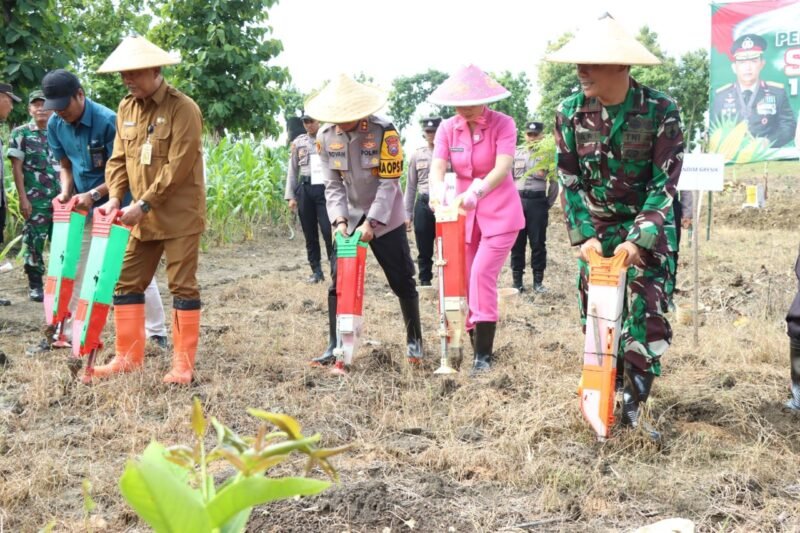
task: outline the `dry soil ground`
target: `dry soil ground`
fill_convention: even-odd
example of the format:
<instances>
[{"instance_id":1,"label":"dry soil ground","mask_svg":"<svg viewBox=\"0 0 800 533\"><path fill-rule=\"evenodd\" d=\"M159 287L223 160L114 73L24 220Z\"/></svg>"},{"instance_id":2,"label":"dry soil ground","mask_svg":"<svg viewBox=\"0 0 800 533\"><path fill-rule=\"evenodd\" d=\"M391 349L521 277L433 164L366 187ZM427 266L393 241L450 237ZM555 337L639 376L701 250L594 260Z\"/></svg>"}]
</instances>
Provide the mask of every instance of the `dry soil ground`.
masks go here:
<instances>
[{"instance_id":1,"label":"dry soil ground","mask_svg":"<svg viewBox=\"0 0 800 533\"><path fill-rule=\"evenodd\" d=\"M636 432L619 431L612 440L599 445L579 415L576 393L583 339L578 325L574 291L575 264L558 211L552 212L549 241L548 295L532 297L530 292L507 304L496 342L497 365L491 375L472 380L463 372L447 380L405 365L398 306L374 260L369 263L366 304L367 340L348 379L339 379L305 364L325 346L325 286L308 286L302 243L266 233L256 241L206 251L200 260L204 310L195 386L169 390L159 383L169 363L165 354L147 358L144 371L88 387L72 384L61 351L30 358L23 349L40 338L41 306L27 301L21 269L0 276L0 294L11 297L15 305L0 309L0 345L11 361L0 373L0 518L2 531L34 531L55 518L57 531L84 531L81 483L88 478L97 507L93 523L106 531L146 531L122 499L116 484L127 459L139 453L154 438L169 444L188 441L191 397L198 394L209 413L246 434L257 426L244 410L250 406L291 414L302 422L307 433L322 432L326 446L355 443L355 450L335 459L342 481L318 497L275 504L254 511L250 531L368 531L627 530L668 517L689 517L704 531L800 531L800 416L784 413L780 406L787 396L788 343L782 318L797 287L792 270L798 247L798 174L793 177L771 178L768 208L742 212L743 191L737 187L714 198L714 222L711 241L701 240L700 299L706 310L698 347L692 343L692 329L673 320L676 335L650 403L649 418L665 436L660 448ZM435 303L425 302L422 315L428 354L437 355ZM680 263L678 305L689 306L690 254L685 250ZM510 285L510 273L505 269L500 285ZM113 347L113 327L104 336ZM170 303L160 271L165 303ZM281 472L297 472L295 463Z\"/></svg>"}]
</instances>

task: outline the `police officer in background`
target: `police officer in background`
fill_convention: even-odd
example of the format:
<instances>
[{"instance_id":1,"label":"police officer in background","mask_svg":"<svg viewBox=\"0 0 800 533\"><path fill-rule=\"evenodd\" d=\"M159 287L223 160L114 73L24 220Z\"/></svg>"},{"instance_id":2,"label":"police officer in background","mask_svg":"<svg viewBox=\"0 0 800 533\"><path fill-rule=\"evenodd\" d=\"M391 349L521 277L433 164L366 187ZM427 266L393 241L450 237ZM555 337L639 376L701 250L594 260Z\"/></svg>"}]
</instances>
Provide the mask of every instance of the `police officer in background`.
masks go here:
<instances>
[{"instance_id":1,"label":"police officer in background","mask_svg":"<svg viewBox=\"0 0 800 533\"><path fill-rule=\"evenodd\" d=\"M316 135L320 125L318 121L304 113L302 120L306 133L296 137L292 143L286 186L285 197L291 210L298 212L305 239L308 260L313 274L306 280L310 283L319 283L325 279L321 267L321 256L318 227L322 234L326 249L326 255L329 261L333 251L331 233L331 225L326 211L325 190L321 165L315 146Z\"/></svg>"},{"instance_id":2,"label":"police officer in background","mask_svg":"<svg viewBox=\"0 0 800 533\"><path fill-rule=\"evenodd\" d=\"M13 109L13 104L21 102L20 98L14 94L12 85L0 82L0 123L4 122ZM2 139L0 139L0 246L4 241L4 230L6 217L7 203L5 195L3 160L4 153ZM0 306L5 306L10 305L10 301L4 298L0 298Z\"/></svg>"},{"instance_id":3,"label":"police officer in background","mask_svg":"<svg viewBox=\"0 0 800 533\"><path fill-rule=\"evenodd\" d=\"M435 216L429 205L429 192L428 175L436 131L441 121L441 117L431 117L421 120L426 145L417 149L409 160L406 189L404 199L407 230L412 222L414 230L418 252L418 259L419 281L421 286L430 286L432 278L433 254L433 248L435 237Z\"/></svg>"},{"instance_id":4,"label":"police officer in background","mask_svg":"<svg viewBox=\"0 0 800 533\"><path fill-rule=\"evenodd\" d=\"M513 287L520 291L524 291L523 278L525 264L526 244L530 242L531 252L531 265L534 280L533 287L535 292L540 293L546 292L543 282L544 271L546 267L546 231L549 219L548 214L558 195L558 185L556 180L547 181L547 173L545 169L534 170L539 161L533 154L534 144L542 138L543 126L541 122L529 121L526 126L526 144L516 148L513 166L513 174L522 202L526 225L520 232L511 252L511 265L513 280Z\"/></svg>"},{"instance_id":5,"label":"police officer in background","mask_svg":"<svg viewBox=\"0 0 800 533\"><path fill-rule=\"evenodd\" d=\"M765 64L763 54L767 48L767 41L756 34L745 34L736 39L731 48L733 58L732 69L736 76L736 82L722 86L715 91L711 119L731 119L737 122L747 121L750 133L755 137L762 137L772 142L774 148L782 147L793 140L797 124L782 83L760 80L760 74Z\"/></svg>"},{"instance_id":6,"label":"police officer in background","mask_svg":"<svg viewBox=\"0 0 800 533\"><path fill-rule=\"evenodd\" d=\"M403 155L399 134L391 123L373 114L383 107L388 97L384 92L340 75L307 102L306 113L326 123L317 134L317 146L325 178L327 212L336 232L351 234L358 230L361 234L360 240L368 243L386 277L391 289L399 299L407 340L406 355L410 363L418 363L423 356L418 294L414 278L414 268L407 239L402 191L399 182L403 166ZM336 361L333 351L336 346L336 250L332 257L333 273L328 295L329 323L329 345L321 356L312 360L312 365L331 365Z\"/></svg>"}]
</instances>

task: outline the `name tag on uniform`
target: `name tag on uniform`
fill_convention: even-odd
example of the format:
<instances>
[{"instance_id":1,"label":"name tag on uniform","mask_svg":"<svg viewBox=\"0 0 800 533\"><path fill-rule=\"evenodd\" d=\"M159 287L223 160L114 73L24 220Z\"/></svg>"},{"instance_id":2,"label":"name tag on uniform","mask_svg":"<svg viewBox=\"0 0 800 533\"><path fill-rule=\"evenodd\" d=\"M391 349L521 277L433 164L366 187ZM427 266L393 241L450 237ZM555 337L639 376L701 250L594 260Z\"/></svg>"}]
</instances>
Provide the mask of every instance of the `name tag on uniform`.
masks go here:
<instances>
[{"instance_id":1,"label":"name tag on uniform","mask_svg":"<svg viewBox=\"0 0 800 533\"><path fill-rule=\"evenodd\" d=\"M149 141L142 145L141 149L141 153L140 164L145 165L150 165L152 158L152 145Z\"/></svg>"},{"instance_id":2,"label":"name tag on uniform","mask_svg":"<svg viewBox=\"0 0 800 533\"><path fill-rule=\"evenodd\" d=\"M453 152L463 152L465 148L461 147L450 147L450 151Z\"/></svg>"},{"instance_id":3,"label":"name tag on uniform","mask_svg":"<svg viewBox=\"0 0 800 533\"><path fill-rule=\"evenodd\" d=\"M318 154L310 154L310 161L311 183L313 185L319 185L324 183L323 176L323 172L321 160Z\"/></svg>"}]
</instances>

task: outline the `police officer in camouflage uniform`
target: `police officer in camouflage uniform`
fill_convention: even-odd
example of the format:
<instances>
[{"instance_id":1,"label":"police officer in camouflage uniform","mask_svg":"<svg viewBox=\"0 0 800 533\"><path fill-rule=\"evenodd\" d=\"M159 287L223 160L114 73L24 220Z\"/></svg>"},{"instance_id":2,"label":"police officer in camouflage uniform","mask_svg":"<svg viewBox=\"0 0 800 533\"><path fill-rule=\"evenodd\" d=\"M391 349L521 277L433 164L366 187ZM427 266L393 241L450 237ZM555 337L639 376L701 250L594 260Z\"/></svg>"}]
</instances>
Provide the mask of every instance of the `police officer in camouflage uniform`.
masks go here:
<instances>
[{"instance_id":1,"label":"police officer in camouflage uniform","mask_svg":"<svg viewBox=\"0 0 800 533\"><path fill-rule=\"evenodd\" d=\"M60 185L54 169L54 165L47 142L47 122L53 110L43 110L45 98L41 90L30 93L28 110L33 121L13 130L9 140L8 156L11 161L22 214L25 221L23 228L23 242L25 246L24 267L29 283L30 299L37 302L43 302L43 276L45 272L43 253L46 239L51 235L53 210L51 201L60 193Z\"/></svg>"},{"instance_id":2,"label":"police officer in camouflage uniform","mask_svg":"<svg viewBox=\"0 0 800 533\"><path fill-rule=\"evenodd\" d=\"M760 74L765 64L763 54L767 47L766 39L754 34L744 34L734 41L730 51L733 58L732 68L737 78L736 82L725 85L717 89L714 94L711 115L712 119L728 119L736 122L747 121L750 133L755 137L762 137L772 142L772 146L776 148L782 147L793 140L797 123L784 87L782 83L760 80Z\"/></svg>"},{"instance_id":3,"label":"police officer in camouflage uniform","mask_svg":"<svg viewBox=\"0 0 800 533\"><path fill-rule=\"evenodd\" d=\"M513 279L513 287L520 291L524 290L523 279L526 249L528 242L531 248L531 265L534 283L534 292L543 293L547 291L543 284L544 271L546 267L546 231L549 220L549 211L558 196L558 183L553 180L548 181L547 171L543 169L534 170L539 161L532 153L533 144L542 139L543 123L535 121L529 121L526 126L526 144L516 148L513 165L513 174L516 186L519 192L525 217L526 227L521 230L511 252L510 260Z\"/></svg>"},{"instance_id":4,"label":"police officer in camouflage uniform","mask_svg":"<svg viewBox=\"0 0 800 533\"><path fill-rule=\"evenodd\" d=\"M326 210L325 191L321 167L315 145L316 134L320 126L318 121L307 115L303 115L302 120L306 133L295 138L292 143L285 193L290 209L297 210L305 238L307 257L313 274L306 281L315 284L325 280L322 269L318 227L322 234L326 249L326 256L329 261L333 252L331 227Z\"/></svg>"},{"instance_id":5,"label":"police officer in camouflage uniform","mask_svg":"<svg viewBox=\"0 0 800 533\"><path fill-rule=\"evenodd\" d=\"M675 101L665 94L637 83L630 75L630 64L656 65L660 61L624 30L620 24L607 14L549 57L550 61L576 64L581 91L563 101L558 108L555 129L559 178L563 189L562 198L569 238L572 245L580 247L579 274L580 311L585 326L588 277L587 254L590 248L607 257L623 251L627 254L627 294L620 345L624 361L622 424L635 427L639 423L639 408L648 398L654 378L661 373L661 358L671 343L672 330L665 316L673 285L677 244L672 202L681 168L684 149L679 113Z\"/></svg>"},{"instance_id":6,"label":"police officer in camouflage uniform","mask_svg":"<svg viewBox=\"0 0 800 533\"><path fill-rule=\"evenodd\" d=\"M440 116L422 119L421 123L426 141L426 145L418 148L410 158L408 165L406 189L404 195L404 203L407 225L413 224L418 252L418 259L419 281L421 286L430 286L432 278L433 252L436 231L434 214L429 205L430 196L428 177L436 131L442 120Z\"/></svg>"},{"instance_id":7,"label":"police officer in camouflage uniform","mask_svg":"<svg viewBox=\"0 0 800 533\"><path fill-rule=\"evenodd\" d=\"M21 99L13 93L13 87L9 84L0 82L0 122L4 122L13 109L13 104L21 102ZM4 183L3 152L3 142L0 138L0 246L4 241L4 231L7 208ZM10 305L10 301L4 298L0 298L0 306L5 306Z\"/></svg>"}]
</instances>

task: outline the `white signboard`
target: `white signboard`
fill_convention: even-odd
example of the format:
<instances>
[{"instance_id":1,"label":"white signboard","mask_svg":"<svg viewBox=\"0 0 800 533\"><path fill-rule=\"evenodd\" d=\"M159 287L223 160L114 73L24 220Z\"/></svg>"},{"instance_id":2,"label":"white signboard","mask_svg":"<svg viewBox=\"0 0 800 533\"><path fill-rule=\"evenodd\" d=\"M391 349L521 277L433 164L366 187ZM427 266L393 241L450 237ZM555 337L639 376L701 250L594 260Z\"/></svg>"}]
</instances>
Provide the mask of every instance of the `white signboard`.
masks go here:
<instances>
[{"instance_id":1,"label":"white signboard","mask_svg":"<svg viewBox=\"0 0 800 533\"><path fill-rule=\"evenodd\" d=\"M682 170L677 187L678 190L693 191L722 191L724 183L724 156L719 154L685 153L684 156Z\"/></svg>"}]
</instances>

